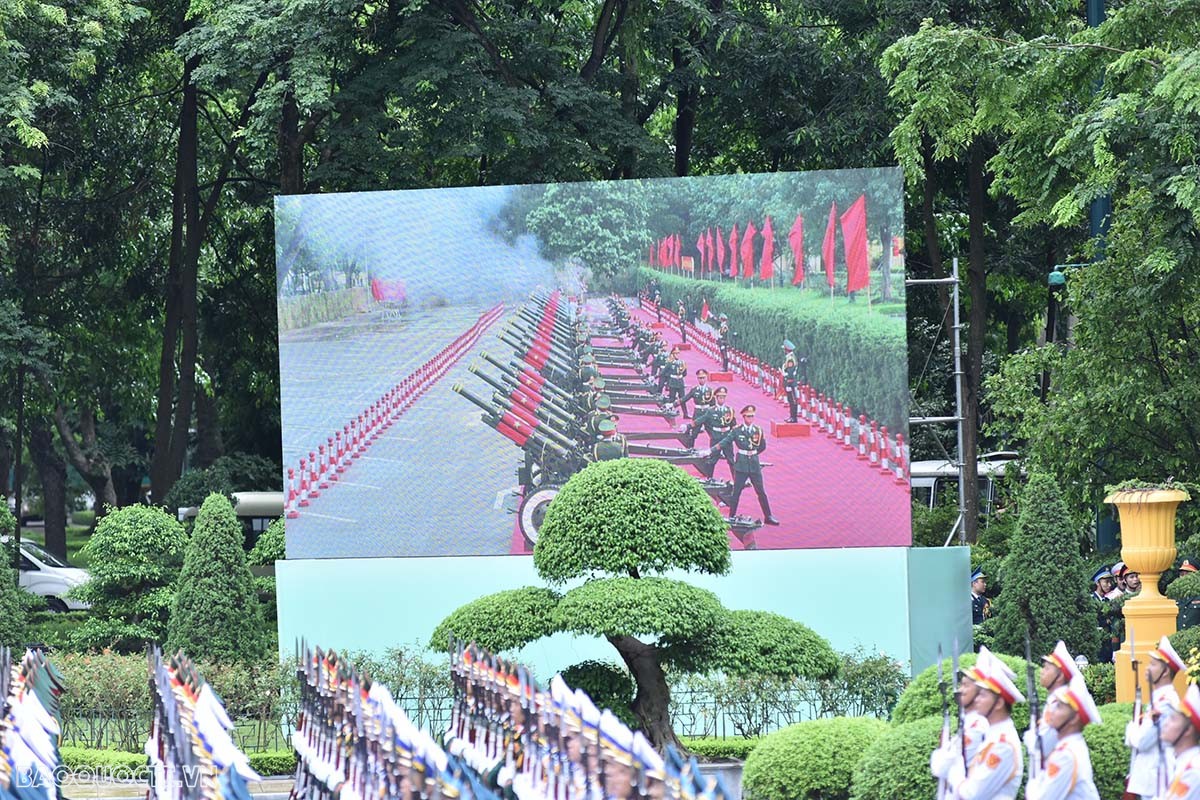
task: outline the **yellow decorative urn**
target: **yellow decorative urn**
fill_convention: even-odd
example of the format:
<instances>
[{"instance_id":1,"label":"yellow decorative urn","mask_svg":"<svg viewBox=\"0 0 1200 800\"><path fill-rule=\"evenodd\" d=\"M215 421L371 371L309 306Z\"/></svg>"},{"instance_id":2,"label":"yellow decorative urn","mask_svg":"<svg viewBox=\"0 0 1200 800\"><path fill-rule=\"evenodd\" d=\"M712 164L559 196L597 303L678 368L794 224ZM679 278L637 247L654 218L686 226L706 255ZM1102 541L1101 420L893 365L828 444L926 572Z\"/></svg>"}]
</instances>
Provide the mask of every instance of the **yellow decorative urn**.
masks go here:
<instances>
[{"instance_id":1,"label":"yellow decorative urn","mask_svg":"<svg viewBox=\"0 0 1200 800\"><path fill-rule=\"evenodd\" d=\"M1125 640L1115 658L1117 702L1131 702L1134 697L1134 681L1131 669L1131 657L1136 657L1145 684L1144 671L1149 652L1164 635L1169 636L1176 632L1178 609L1174 601L1161 595L1158 589L1159 575L1173 564L1176 556L1175 535L1176 510L1179 503L1190 499L1186 492L1171 488L1120 489L1107 496L1103 502L1117 506L1121 525L1122 559L1130 571L1140 573L1142 588L1140 593L1124 602ZM1176 688L1181 694L1186 689L1185 676L1182 672L1176 679Z\"/></svg>"}]
</instances>

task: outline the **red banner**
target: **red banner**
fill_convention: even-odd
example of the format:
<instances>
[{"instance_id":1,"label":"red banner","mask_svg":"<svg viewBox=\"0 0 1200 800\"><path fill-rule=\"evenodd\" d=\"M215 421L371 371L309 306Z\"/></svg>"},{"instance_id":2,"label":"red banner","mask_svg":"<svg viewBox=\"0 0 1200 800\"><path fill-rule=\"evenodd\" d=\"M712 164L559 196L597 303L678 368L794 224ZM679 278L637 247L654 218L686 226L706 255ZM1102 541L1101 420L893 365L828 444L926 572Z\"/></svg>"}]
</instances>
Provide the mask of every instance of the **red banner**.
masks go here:
<instances>
[{"instance_id":1,"label":"red banner","mask_svg":"<svg viewBox=\"0 0 1200 800\"><path fill-rule=\"evenodd\" d=\"M725 244L722 233L718 226L717 231L716 244L717 266L717 272L724 275Z\"/></svg>"},{"instance_id":2,"label":"red banner","mask_svg":"<svg viewBox=\"0 0 1200 800\"><path fill-rule=\"evenodd\" d=\"M832 289L835 285L836 230L837 214L836 200L831 206L822 249L822 259L828 284Z\"/></svg>"},{"instance_id":3,"label":"red banner","mask_svg":"<svg viewBox=\"0 0 1200 800\"><path fill-rule=\"evenodd\" d=\"M773 276L773 264L774 250L773 231L770 218L768 215L765 220L761 235L763 240L760 269L760 278L765 281L770 281Z\"/></svg>"},{"instance_id":4,"label":"red banner","mask_svg":"<svg viewBox=\"0 0 1200 800\"><path fill-rule=\"evenodd\" d=\"M748 278L753 278L755 270L754 257L754 237L757 231L754 227L752 222L748 222L742 236L741 243L742 276Z\"/></svg>"},{"instance_id":5,"label":"red banner","mask_svg":"<svg viewBox=\"0 0 1200 800\"><path fill-rule=\"evenodd\" d=\"M803 285L805 278L805 270L803 246L803 217L798 214L788 236L788 240L794 259L794 272L791 285Z\"/></svg>"},{"instance_id":6,"label":"red banner","mask_svg":"<svg viewBox=\"0 0 1200 800\"><path fill-rule=\"evenodd\" d=\"M728 239L730 254L730 267L729 276L736 278L738 274L738 229L735 223L730 232Z\"/></svg>"},{"instance_id":7,"label":"red banner","mask_svg":"<svg viewBox=\"0 0 1200 800\"><path fill-rule=\"evenodd\" d=\"M859 197L841 217L844 250L846 258L848 274L847 283L847 292L855 292L869 287L870 279L867 240L867 225L865 199L865 195Z\"/></svg>"}]
</instances>

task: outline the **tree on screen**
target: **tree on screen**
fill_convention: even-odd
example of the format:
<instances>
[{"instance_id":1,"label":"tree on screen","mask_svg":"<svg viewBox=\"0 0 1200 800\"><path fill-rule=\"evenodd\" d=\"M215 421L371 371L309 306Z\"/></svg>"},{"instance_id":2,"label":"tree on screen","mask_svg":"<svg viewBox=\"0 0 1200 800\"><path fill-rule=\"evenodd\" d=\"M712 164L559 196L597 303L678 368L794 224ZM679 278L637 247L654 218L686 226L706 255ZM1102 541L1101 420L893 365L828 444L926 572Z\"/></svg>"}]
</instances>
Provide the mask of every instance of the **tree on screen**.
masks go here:
<instances>
[{"instance_id":1,"label":"tree on screen","mask_svg":"<svg viewBox=\"0 0 1200 800\"><path fill-rule=\"evenodd\" d=\"M432 638L432 647L446 649L452 636L497 651L512 650L558 632L603 637L615 648L634 679L637 691L630 708L656 747L678 743L669 720L670 693L664 668L698 673L723 672L728 675L827 678L838 672L838 658L827 642L804 625L773 613L726 609L712 592L669 577L666 573L728 574L731 564L726 523L698 483L678 467L653 459L624 459L592 464L571 478L549 507L533 556L538 574L555 588L582 578L582 584L563 592L534 586L487 595L461 607L440 623Z\"/></svg>"}]
</instances>

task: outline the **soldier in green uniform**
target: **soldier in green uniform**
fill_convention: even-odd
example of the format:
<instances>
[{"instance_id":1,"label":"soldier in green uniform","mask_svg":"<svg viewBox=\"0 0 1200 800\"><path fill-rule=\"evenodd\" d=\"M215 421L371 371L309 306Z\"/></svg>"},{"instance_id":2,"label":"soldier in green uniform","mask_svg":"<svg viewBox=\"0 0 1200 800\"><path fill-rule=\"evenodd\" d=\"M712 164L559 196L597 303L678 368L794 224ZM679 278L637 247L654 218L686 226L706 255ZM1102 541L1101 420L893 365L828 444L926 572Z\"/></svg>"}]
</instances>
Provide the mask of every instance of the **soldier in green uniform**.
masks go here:
<instances>
[{"instance_id":1,"label":"soldier in green uniform","mask_svg":"<svg viewBox=\"0 0 1200 800\"><path fill-rule=\"evenodd\" d=\"M617 424L611 419L604 419L599 422L598 427L601 437L599 441L593 446L593 456L596 461L604 461L627 457L627 442L624 436L617 432Z\"/></svg>"},{"instance_id":2,"label":"soldier in green uniform","mask_svg":"<svg viewBox=\"0 0 1200 800\"><path fill-rule=\"evenodd\" d=\"M796 423L798 419L798 389L799 369L794 345L790 340L784 339L783 346L785 355L782 367L785 394L787 399L789 410L788 423Z\"/></svg>"},{"instance_id":3,"label":"soldier in green uniform","mask_svg":"<svg viewBox=\"0 0 1200 800\"><path fill-rule=\"evenodd\" d=\"M661 292L656 288L653 293L653 302L656 308L657 322L661 323L662 321Z\"/></svg>"},{"instance_id":4,"label":"soldier in green uniform","mask_svg":"<svg viewBox=\"0 0 1200 800\"><path fill-rule=\"evenodd\" d=\"M722 364L722 371L728 371L728 349L730 345L733 334L730 329L727 315L723 313L719 315L719 325L717 339L717 343L720 353Z\"/></svg>"},{"instance_id":5,"label":"soldier in green uniform","mask_svg":"<svg viewBox=\"0 0 1200 800\"><path fill-rule=\"evenodd\" d=\"M586 386L590 380L600 376L595 364L594 356L587 354L583 354L579 360L580 365L578 371L580 384Z\"/></svg>"},{"instance_id":6,"label":"soldier in green uniform","mask_svg":"<svg viewBox=\"0 0 1200 800\"><path fill-rule=\"evenodd\" d=\"M732 444L735 449L734 474L733 490L730 505L730 517L736 516L741 493L748 481L753 485L767 525L780 525L779 521L772 515L767 495L765 491L759 454L766 449L766 437L762 428L754 424L757 408L753 405L746 405L741 411L743 424L733 429L717 446L723 447Z\"/></svg>"},{"instance_id":7,"label":"soldier in green uniform","mask_svg":"<svg viewBox=\"0 0 1200 800\"><path fill-rule=\"evenodd\" d=\"M678 349L673 347L671 352L671 356L665 370L665 383L668 401L678 403L683 399L686 390L685 379L687 372L687 366L678 353Z\"/></svg>"},{"instance_id":8,"label":"soldier in green uniform","mask_svg":"<svg viewBox=\"0 0 1200 800\"><path fill-rule=\"evenodd\" d=\"M686 343L686 332L687 308L683 299L680 299L678 303L677 314L681 338L682 342Z\"/></svg>"},{"instance_id":9,"label":"soldier in green uniform","mask_svg":"<svg viewBox=\"0 0 1200 800\"><path fill-rule=\"evenodd\" d=\"M651 347L651 351L653 356L650 362L650 373L652 377L659 379L659 390L661 393L665 377L663 372L669 359L668 353L665 347L661 341L656 341Z\"/></svg>"},{"instance_id":10,"label":"soldier in green uniform","mask_svg":"<svg viewBox=\"0 0 1200 800\"><path fill-rule=\"evenodd\" d=\"M603 421L611 419L612 415L610 411L611 399L607 394L600 394L595 399L594 404L595 408L589 415L584 427L584 431L587 445L592 445L601 438L600 425Z\"/></svg>"},{"instance_id":11,"label":"soldier in green uniform","mask_svg":"<svg viewBox=\"0 0 1200 800\"><path fill-rule=\"evenodd\" d=\"M690 389L680 400L681 411L684 417L688 418L687 404L689 400L693 400L695 410L694 417L695 421L689 429L694 439L696 427L701 417L714 402L714 395L712 387L708 385L708 371L702 368L696 371L697 384Z\"/></svg>"},{"instance_id":12,"label":"soldier in green uniform","mask_svg":"<svg viewBox=\"0 0 1200 800\"><path fill-rule=\"evenodd\" d=\"M702 418L698 414L693 424L697 431L702 428L709 435L710 453L707 459L698 468L708 477L714 477L716 463L724 456L729 467L731 479L734 475L734 452L732 444L720 444L733 429L735 421L735 412L726 402L728 388L721 386L714 391L714 405L707 410Z\"/></svg>"}]
</instances>

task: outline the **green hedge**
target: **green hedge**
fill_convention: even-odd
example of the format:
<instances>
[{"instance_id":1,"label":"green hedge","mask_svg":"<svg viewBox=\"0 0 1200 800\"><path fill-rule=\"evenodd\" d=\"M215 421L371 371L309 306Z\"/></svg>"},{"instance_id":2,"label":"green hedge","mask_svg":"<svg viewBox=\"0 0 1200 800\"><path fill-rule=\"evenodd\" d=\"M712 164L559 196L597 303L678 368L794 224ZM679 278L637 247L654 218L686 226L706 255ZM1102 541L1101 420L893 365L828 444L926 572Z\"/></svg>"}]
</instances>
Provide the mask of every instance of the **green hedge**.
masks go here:
<instances>
[{"instance_id":1,"label":"green hedge","mask_svg":"<svg viewBox=\"0 0 1200 800\"><path fill-rule=\"evenodd\" d=\"M295 751L266 751L248 754L250 765L254 770L264 777L281 776L289 776L295 773L297 763Z\"/></svg>"},{"instance_id":2,"label":"green hedge","mask_svg":"<svg viewBox=\"0 0 1200 800\"><path fill-rule=\"evenodd\" d=\"M1122 798L1130 761L1129 751L1124 744L1124 732L1126 724L1132 719L1132 703L1112 703L1099 706L1102 721L1101 725L1088 725L1084 731L1084 737L1089 749L1096 787L1101 798Z\"/></svg>"},{"instance_id":3,"label":"green hedge","mask_svg":"<svg viewBox=\"0 0 1200 800\"><path fill-rule=\"evenodd\" d=\"M936 796L937 783L930 771L929 763L931 753L938 743L942 722L940 717L927 717L905 724L895 725L883 735L875 739L866 749L854 768L850 794L851 800L896 800L912 798L932 798Z\"/></svg>"},{"instance_id":4,"label":"green hedge","mask_svg":"<svg viewBox=\"0 0 1200 800\"><path fill-rule=\"evenodd\" d=\"M769 735L752 751L745 764L743 775L743 790L747 800L805 800L810 797L825 800L849 800L851 777L857 762L873 741L889 730L888 723L872 718L835 717L802 722Z\"/></svg>"},{"instance_id":5,"label":"green hedge","mask_svg":"<svg viewBox=\"0 0 1200 800\"><path fill-rule=\"evenodd\" d=\"M855 415L866 414L895 432L907 425L907 342L902 306L895 307L899 315L868 311L865 301L851 306L844 298L832 300L821 293L790 289L747 288L670 275L643 267L638 274L640 285L645 285L652 277L658 279L664 304L673 310L682 296L707 297L712 313L727 313L732 330L738 334L734 347L777 367L782 361L782 341L786 338L795 342L798 353L808 358L807 370L810 384L818 391L852 407Z\"/></svg>"},{"instance_id":6,"label":"green hedge","mask_svg":"<svg viewBox=\"0 0 1200 800\"><path fill-rule=\"evenodd\" d=\"M90 777L145 780L148 776L147 757L142 753L108 750L98 750L76 747L62 747L60 751L62 765L65 771L72 774L83 774ZM292 751L264 751L247 754L252 768L265 777L293 775L296 768L296 754Z\"/></svg>"},{"instance_id":7,"label":"green hedge","mask_svg":"<svg viewBox=\"0 0 1200 800\"><path fill-rule=\"evenodd\" d=\"M711 759L729 759L746 760L758 744L762 742L764 737L740 738L694 737L681 737L681 743L690 752L702 760Z\"/></svg>"},{"instance_id":8,"label":"green hedge","mask_svg":"<svg viewBox=\"0 0 1200 800\"><path fill-rule=\"evenodd\" d=\"M941 696L938 690L936 664L926 669L912 681L900 698L893 712L892 720L896 723L907 723L935 715L940 721L941 711ZM1016 683L1023 693L1026 684L1024 659L1006 655L998 656L1017 673ZM1018 730L1024 730L1028 723L1029 713L1027 704L1019 704L1012 709L1012 717ZM951 659L944 659L943 667L948 685L947 693L949 697L953 716L958 715L949 686L951 675ZM972 653L960 657L960 670L975 664L977 656ZM1038 684L1039 705L1044 707L1046 692Z\"/></svg>"}]
</instances>

